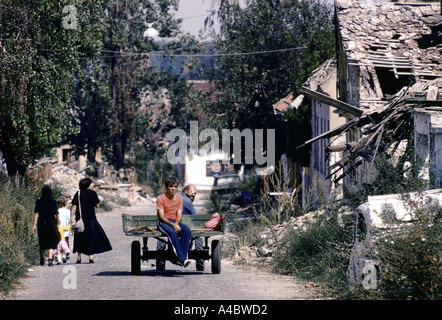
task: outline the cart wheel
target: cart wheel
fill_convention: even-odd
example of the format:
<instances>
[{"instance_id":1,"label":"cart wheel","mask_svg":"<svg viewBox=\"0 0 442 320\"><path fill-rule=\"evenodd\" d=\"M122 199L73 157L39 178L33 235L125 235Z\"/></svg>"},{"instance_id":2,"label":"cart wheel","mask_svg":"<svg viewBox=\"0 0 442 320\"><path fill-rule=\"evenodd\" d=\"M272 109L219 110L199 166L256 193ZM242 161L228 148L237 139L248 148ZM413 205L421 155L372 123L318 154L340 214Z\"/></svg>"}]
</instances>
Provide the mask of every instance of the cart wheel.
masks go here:
<instances>
[{"instance_id":1,"label":"cart wheel","mask_svg":"<svg viewBox=\"0 0 442 320\"><path fill-rule=\"evenodd\" d=\"M140 242L138 241L133 241L131 245L131 273L134 275L139 275L141 271L141 249Z\"/></svg>"},{"instance_id":2,"label":"cart wheel","mask_svg":"<svg viewBox=\"0 0 442 320\"><path fill-rule=\"evenodd\" d=\"M156 262L156 270L159 271L165 271L165 267L166 261L164 260L157 259Z\"/></svg>"},{"instance_id":3,"label":"cart wheel","mask_svg":"<svg viewBox=\"0 0 442 320\"><path fill-rule=\"evenodd\" d=\"M197 259L196 264L196 270L199 271L203 271L205 270L204 261L200 262Z\"/></svg>"},{"instance_id":4,"label":"cart wheel","mask_svg":"<svg viewBox=\"0 0 442 320\"><path fill-rule=\"evenodd\" d=\"M211 265L211 269L213 274L219 274L221 271L221 247L219 243L219 240L213 240L211 245L212 249Z\"/></svg>"},{"instance_id":5,"label":"cart wheel","mask_svg":"<svg viewBox=\"0 0 442 320\"><path fill-rule=\"evenodd\" d=\"M156 259L156 270L159 271L165 271L166 260L162 259ZM161 252L164 254L165 254L166 246L166 244L162 242L158 241L157 244L157 249L156 249L158 253Z\"/></svg>"}]
</instances>

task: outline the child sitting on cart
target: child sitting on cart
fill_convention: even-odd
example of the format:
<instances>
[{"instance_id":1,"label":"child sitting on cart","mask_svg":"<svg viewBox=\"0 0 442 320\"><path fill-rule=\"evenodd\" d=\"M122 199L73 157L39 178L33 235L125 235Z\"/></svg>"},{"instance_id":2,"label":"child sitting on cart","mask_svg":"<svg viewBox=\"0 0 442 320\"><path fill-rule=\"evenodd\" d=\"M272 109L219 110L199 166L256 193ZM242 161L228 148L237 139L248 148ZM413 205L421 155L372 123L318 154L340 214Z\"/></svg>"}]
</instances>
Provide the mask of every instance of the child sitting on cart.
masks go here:
<instances>
[{"instance_id":1,"label":"child sitting on cart","mask_svg":"<svg viewBox=\"0 0 442 320\"><path fill-rule=\"evenodd\" d=\"M181 222L182 218L182 212L183 200L177 193L178 183L177 177L168 177L165 181L166 192L157 197L156 203L157 215L158 220L157 221L158 229L167 235L173 248L174 252L177 257L177 260L172 262L177 265L187 267L190 262L186 260L188 255L191 239L191 231L189 227Z\"/></svg>"}]
</instances>

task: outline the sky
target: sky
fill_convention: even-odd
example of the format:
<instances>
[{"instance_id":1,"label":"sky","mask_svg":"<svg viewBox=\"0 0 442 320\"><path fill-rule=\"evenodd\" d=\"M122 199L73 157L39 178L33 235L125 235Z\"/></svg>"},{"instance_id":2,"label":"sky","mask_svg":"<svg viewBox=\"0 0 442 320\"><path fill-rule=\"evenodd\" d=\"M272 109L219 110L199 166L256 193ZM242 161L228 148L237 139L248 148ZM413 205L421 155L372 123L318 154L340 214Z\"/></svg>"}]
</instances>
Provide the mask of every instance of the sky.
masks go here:
<instances>
[{"instance_id":1,"label":"sky","mask_svg":"<svg viewBox=\"0 0 442 320\"><path fill-rule=\"evenodd\" d=\"M209 14L212 4L212 0L180 0L180 4L179 9L175 14L176 18L184 18L181 25L183 30L189 32L193 35L198 36L199 30L204 27L204 21Z\"/></svg>"},{"instance_id":2,"label":"sky","mask_svg":"<svg viewBox=\"0 0 442 320\"><path fill-rule=\"evenodd\" d=\"M178 18L184 18L182 24L182 29L189 32L193 35L198 36L199 30L204 27L204 19L208 16L211 9L213 0L180 0L180 4L179 9L174 15ZM334 0L323 0L330 4L333 4Z\"/></svg>"}]
</instances>

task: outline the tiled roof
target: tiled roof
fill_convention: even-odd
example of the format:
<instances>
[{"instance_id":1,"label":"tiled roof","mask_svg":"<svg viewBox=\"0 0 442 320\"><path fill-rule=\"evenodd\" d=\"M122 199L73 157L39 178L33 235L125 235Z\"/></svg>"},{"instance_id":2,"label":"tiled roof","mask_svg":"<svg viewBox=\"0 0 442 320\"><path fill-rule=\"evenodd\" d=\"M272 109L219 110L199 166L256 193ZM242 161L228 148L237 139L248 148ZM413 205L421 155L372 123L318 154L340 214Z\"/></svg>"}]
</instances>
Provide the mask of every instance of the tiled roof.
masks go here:
<instances>
[{"instance_id":1,"label":"tiled roof","mask_svg":"<svg viewBox=\"0 0 442 320\"><path fill-rule=\"evenodd\" d=\"M294 98L292 93L289 94L289 95L284 98L280 100L275 104L273 106L274 109L276 109L275 111L283 112L287 110L292 102L293 102Z\"/></svg>"},{"instance_id":2,"label":"tiled roof","mask_svg":"<svg viewBox=\"0 0 442 320\"><path fill-rule=\"evenodd\" d=\"M336 76L336 59L327 59L321 66L314 70L309 78L304 82L303 86L307 87L313 90L321 90L320 86L328 79L332 76Z\"/></svg>"},{"instance_id":3,"label":"tiled roof","mask_svg":"<svg viewBox=\"0 0 442 320\"><path fill-rule=\"evenodd\" d=\"M203 93L204 94L210 94L210 98L212 102L216 102L217 100L217 96L218 92L215 85L206 80L190 80L189 82L191 85L190 89L193 91L199 91Z\"/></svg>"},{"instance_id":4,"label":"tiled roof","mask_svg":"<svg viewBox=\"0 0 442 320\"><path fill-rule=\"evenodd\" d=\"M362 1L336 0L336 7L339 31L342 41L343 49L350 63L378 67L392 68L396 76L405 75L412 75L418 78L422 76L430 79L442 75L442 54L441 9L439 3L402 3Z\"/></svg>"}]
</instances>

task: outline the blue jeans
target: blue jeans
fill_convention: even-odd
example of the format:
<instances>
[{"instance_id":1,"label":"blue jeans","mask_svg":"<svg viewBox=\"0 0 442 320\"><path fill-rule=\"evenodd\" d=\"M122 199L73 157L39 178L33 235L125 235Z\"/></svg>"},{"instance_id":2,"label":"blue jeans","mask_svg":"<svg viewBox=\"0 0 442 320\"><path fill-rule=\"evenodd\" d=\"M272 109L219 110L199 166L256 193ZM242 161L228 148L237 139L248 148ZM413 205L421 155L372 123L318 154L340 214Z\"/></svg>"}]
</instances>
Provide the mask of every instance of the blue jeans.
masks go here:
<instances>
[{"instance_id":1,"label":"blue jeans","mask_svg":"<svg viewBox=\"0 0 442 320\"><path fill-rule=\"evenodd\" d=\"M175 232L174 228L167 224L160 221L158 221L158 229L167 235L172 245L175 254L180 262L184 262L187 258L189 250L191 239L191 231L189 227L183 223L179 223L181 230L178 234ZM175 223L175 220L170 219L168 220Z\"/></svg>"}]
</instances>

